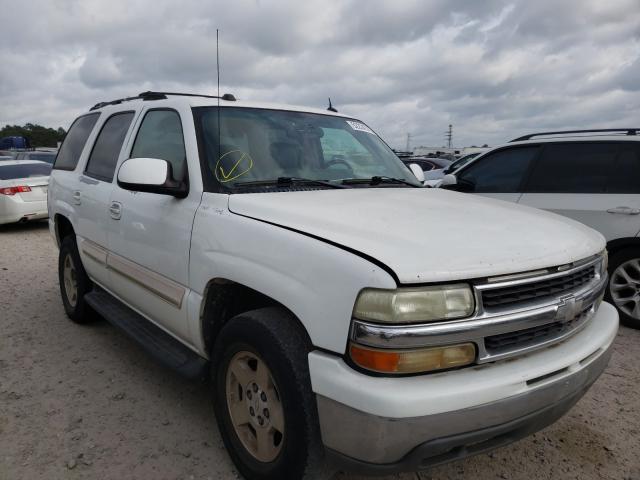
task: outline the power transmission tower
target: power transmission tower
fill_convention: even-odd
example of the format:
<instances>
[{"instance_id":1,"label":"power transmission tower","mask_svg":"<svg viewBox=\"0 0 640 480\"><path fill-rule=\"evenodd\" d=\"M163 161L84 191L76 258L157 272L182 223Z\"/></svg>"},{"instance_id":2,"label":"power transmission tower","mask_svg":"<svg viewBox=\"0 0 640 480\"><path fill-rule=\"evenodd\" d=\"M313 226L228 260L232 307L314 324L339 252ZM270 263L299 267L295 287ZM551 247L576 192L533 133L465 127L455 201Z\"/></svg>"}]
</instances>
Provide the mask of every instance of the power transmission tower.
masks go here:
<instances>
[{"instance_id":1,"label":"power transmission tower","mask_svg":"<svg viewBox=\"0 0 640 480\"><path fill-rule=\"evenodd\" d=\"M452 129L452 125L450 124L447 132L445 132L445 137L447 140L448 149L452 147L452 140L453 136Z\"/></svg>"},{"instance_id":2,"label":"power transmission tower","mask_svg":"<svg viewBox=\"0 0 640 480\"><path fill-rule=\"evenodd\" d=\"M410 150L410 144L411 134L409 133L407 133L406 148L405 152L406 151L409 152Z\"/></svg>"}]
</instances>

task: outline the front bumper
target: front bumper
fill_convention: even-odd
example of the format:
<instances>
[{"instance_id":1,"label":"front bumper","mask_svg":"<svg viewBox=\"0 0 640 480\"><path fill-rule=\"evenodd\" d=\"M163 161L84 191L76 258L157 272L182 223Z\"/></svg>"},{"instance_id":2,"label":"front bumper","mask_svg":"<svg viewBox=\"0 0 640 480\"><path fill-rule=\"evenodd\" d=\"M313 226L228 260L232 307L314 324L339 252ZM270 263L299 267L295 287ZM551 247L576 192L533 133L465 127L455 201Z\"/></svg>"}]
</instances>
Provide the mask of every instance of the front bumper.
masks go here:
<instances>
[{"instance_id":1,"label":"front bumper","mask_svg":"<svg viewBox=\"0 0 640 480\"><path fill-rule=\"evenodd\" d=\"M323 441L328 451L345 469L384 474L400 471L416 470L483 452L507 444L532 433L557 420L578 401L607 365L618 326L617 312L611 305L603 303L594 317L584 329L566 341L548 348L515 359L430 375L401 378L377 378L355 372L340 359L316 352L310 353L310 366L313 389L316 393Z\"/></svg>"}]
</instances>

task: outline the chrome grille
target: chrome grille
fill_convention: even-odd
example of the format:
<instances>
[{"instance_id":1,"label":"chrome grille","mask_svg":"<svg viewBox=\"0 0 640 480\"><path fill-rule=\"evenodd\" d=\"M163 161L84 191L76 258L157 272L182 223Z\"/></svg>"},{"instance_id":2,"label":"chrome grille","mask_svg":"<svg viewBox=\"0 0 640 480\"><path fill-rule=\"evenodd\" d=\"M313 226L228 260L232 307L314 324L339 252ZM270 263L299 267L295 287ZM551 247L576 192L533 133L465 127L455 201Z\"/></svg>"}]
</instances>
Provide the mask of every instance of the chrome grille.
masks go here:
<instances>
[{"instance_id":1,"label":"chrome grille","mask_svg":"<svg viewBox=\"0 0 640 480\"><path fill-rule=\"evenodd\" d=\"M482 292L482 303L485 308L497 308L507 306L536 299L542 299L553 296L557 296L574 291L589 283L596 276L595 267L592 265L588 267L566 275L529 283L487 290Z\"/></svg>"},{"instance_id":2,"label":"chrome grille","mask_svg":"<svg viewBox=\"0 0 640 480\"><path fill-rule=\"evenodd\" d=\"M520 349L525 346L543 343L548 340L560 337L577 328L586 320L593 305L588 305L590 306L573 319L566 322L555 322L521 330L485 337L484 342L486 351L491 354L502 353L507 350Z\"/></svg>"}]
</instances>

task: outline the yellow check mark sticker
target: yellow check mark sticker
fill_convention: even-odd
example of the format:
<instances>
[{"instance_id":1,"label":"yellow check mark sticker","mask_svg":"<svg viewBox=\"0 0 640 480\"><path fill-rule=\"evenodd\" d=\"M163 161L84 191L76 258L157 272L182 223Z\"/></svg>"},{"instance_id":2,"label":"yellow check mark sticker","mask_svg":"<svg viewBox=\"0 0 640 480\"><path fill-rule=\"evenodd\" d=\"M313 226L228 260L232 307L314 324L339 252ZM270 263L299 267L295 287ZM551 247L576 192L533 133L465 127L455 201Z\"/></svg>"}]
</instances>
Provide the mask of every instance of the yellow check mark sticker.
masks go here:
<instances>
[{"instance_id":1,"label":"yellow check mark sticker","mask_svg":"<svg viewBox=\"0 0 640 480\"><path fill-rule=\"evenodd\" d=\"M253 166L253 160L249 154L240 150L232 150L222 155L216 164L215 173L216 178L221 182L224 183L234 180L250 171Z\"/></svg>"}]
</instances>

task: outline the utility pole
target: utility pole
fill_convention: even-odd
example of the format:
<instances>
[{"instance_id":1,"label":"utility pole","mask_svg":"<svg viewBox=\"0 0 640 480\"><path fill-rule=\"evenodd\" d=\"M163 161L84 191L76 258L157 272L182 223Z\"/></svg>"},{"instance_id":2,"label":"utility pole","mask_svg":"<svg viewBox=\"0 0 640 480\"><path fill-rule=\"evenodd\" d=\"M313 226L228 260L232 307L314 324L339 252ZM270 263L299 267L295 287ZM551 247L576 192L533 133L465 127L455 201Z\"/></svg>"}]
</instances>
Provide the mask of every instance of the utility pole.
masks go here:
<instances>
[{"instance_id":1,"label":"utility pole","mask_svg":"<svg viewBox=\"0 0 640 480\"><path fill-rule=\"evenodd\" d=\"M450 124L447 132L445 132L445 137L447 140L448 149L452 147L452 140L453 136L452 129L452 125Z\"/></svg>"},{"instance_id":2,"label":"utility pole","mask_svg":"<svg viewBox=\"0 0 640 480\"><path fill-rule=\"evenodd\" d=\"M411 134L409 133L407 133L406 148L405 152L406 151L409 152L410 150L410 144Z\"/></svg>"}]
</instances>

